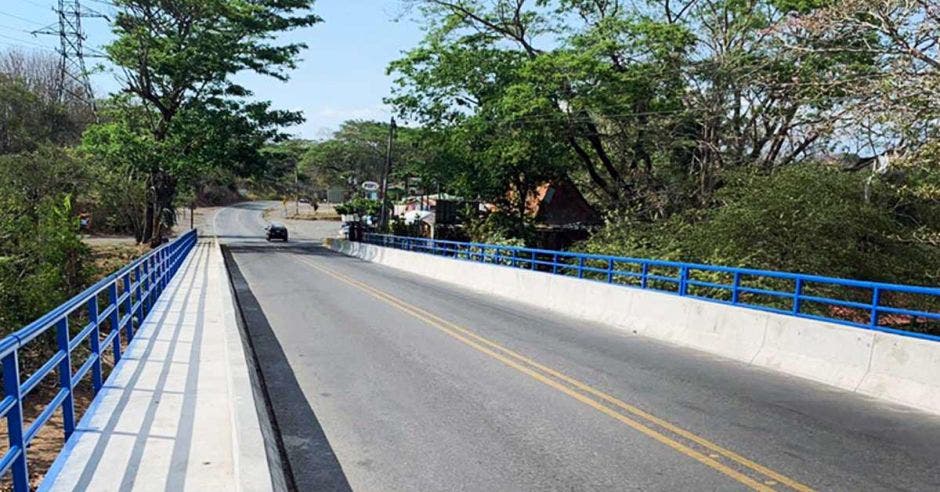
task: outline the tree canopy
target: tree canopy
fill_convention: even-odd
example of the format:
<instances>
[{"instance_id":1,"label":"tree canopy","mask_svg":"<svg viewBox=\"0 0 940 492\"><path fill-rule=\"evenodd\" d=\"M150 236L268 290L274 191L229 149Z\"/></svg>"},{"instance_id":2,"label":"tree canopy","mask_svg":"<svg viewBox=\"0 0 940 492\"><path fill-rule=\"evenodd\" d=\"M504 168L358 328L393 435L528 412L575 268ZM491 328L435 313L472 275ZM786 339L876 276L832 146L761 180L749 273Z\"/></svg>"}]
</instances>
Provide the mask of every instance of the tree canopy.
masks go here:
<instances>
[{"instance_id":1,"label":"tree canopy","mask_svg":"<svg viewBox=\"0 0 940 492\"><path fill-rule=\"evenodd\" d=\"M300 113L273 110L268 102L248 102L252 92L232 79L236 73L249 71L285 80L305 45L301 43L279 44L275 38L278 33L315 24L321 19L308 11L313 0L115 0L118 14L114 22L115 41L105 48L110 59L122 71L125 96L115 100L109 122L91 132L86 139L87 149L92 153L116 156L121 163L145 175L151 192L145 208L146 219L142 240L160 240L166 226L172 224L172 208L178 185L214 167L232 167L237 172L257 171L264 164L260 151L265 144L284 137L279 128L302 121ZM135 157L120 159L121 154Z\"/></svg>"}]
</instances>

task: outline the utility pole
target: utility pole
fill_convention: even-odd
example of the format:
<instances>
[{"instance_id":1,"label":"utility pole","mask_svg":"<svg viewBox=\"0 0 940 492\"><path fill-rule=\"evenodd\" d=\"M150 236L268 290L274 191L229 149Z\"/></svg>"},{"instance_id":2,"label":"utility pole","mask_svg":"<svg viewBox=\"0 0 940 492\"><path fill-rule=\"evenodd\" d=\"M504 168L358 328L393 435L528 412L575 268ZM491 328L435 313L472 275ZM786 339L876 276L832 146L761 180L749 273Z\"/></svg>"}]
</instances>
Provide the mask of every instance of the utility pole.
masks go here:
<instances>
[{"instance_id":1,"label":"utility pole","mask_svg":"<svg viewBox=\"0 0 940 492\"><path fill-rule=\"evenodd\" d=\"M388 214L386 200L388 185L388 180L391 173L392 165L392 158L393 144L396 128L396 122L393 116L390 121L387 145L387 152L385 166L383 172L380 197L381 203L381 207L380 228L381 232L387 232L388 220Z\"/></svg>"}]
</instances>

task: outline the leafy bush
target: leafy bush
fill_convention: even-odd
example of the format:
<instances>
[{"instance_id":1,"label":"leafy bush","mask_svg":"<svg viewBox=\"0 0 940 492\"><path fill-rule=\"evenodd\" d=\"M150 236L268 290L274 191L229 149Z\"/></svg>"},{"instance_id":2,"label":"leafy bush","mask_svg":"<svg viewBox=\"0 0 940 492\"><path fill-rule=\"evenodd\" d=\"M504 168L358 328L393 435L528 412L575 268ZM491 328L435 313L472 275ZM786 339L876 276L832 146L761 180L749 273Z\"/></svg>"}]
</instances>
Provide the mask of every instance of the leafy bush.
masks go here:
<instances>
[{"instance_id":1,"label":"leafy bush","mask_svg":"<svg viewBox=\"0 0 940 492\"><path fill-rule=\"evenodd\" d=\"M582 246L592 252L798 272L871 280L934 285L940 278L940 251L930 245L907 239L928 217L940 213L936 204L919 203L914 206L893 187L876 180L868 184L868 175L844 172L826 167L806 164L787 167L771 175L752 173L734 173L726 176L727 183L718 193L719 206L709 210L688 212L658 223L641 223L622 217L611 218L605 227Z\"/></svg>"},{"instance_id":2,"label":"leafy bush","mask_svg":"<svg viewBox=\"0 0 940 492\"><path fill-rule=\"evenodd\" d=\"M467 223L467 233L473 242L511 246L525 246L534 242L535 238L535 228L531 223L522 221L517 216L499 212L495 212L480 218L471 218Z\"/></svg>"},{"instance_id":3,"label":"leafy bush","mask_svg":"<svg viewBox=\"0 0 940 492\"><path fill-rule=\"evenodd\" d=\"M66 300L84 287L88 276L86 265L89 251L79 238L79 222L73 209L71 197L83 184L82 167L64 152L54 148L42 148L38 151L22 154L0 156L0 324L5 332L16 330Z\"/></svg>"},{"instance_id":4,"label":"leafy bush","mask_svg":"<svg viewBox=\"0 0 940 492\"><path fill-rule=\"evenodd\" d=\"M400 217L393 217L390 222L390 233L397 236L408 237L421 237L423 232L420 222L416 221L409 224L405 223L404 219Z\"/></svg>"},{"instance_id":5,"label":"leafy bush","mask_svg":"<svg viewBox=\"0 0 940 492\"><path fill-rule=\"evenodd\" d=\"M4 197L0 210L0 234L4 239L0 251L0 324L6 333L16 330L60 304L83 288L88 276L86 265L89 252L87 247L80 241L78 220L72 212L70 199L66 197L59 201L53 198L46 198L35 206L34 217L21 213L11 199Z\"/></svg>"},{"instance_id":6,"label":"leafy bush","mask_svg":"<svg viewBox=\"0 0 940 492\"><path fill-rule=\"evenodd\" d=\"M335 209L338 214L345 215L357 214L361 216L367 215L378 216L381 212L381 201L377 200L372 200L360 197L356 197L336 206Z\"/></svg>"}]
</instances>

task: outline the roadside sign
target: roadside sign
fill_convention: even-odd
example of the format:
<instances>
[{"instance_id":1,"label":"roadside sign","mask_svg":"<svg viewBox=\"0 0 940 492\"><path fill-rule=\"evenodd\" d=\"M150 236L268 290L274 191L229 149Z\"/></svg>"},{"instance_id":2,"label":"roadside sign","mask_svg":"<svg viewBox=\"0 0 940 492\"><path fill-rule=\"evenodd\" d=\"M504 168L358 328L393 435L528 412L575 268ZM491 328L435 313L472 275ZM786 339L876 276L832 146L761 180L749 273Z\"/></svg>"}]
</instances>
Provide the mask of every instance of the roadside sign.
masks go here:
<instances>
[{"instance_id":1,"label":"roadside sign","mask_svg":"<svg viewBox=\"0 0 940 492\"><path fill-rule=\"evenodd\" d=\"M379 184L373 181L366 181L361 184L361 186L363 190L373 192L378 190L379 188Z\"/></svg>"}]
</instances>

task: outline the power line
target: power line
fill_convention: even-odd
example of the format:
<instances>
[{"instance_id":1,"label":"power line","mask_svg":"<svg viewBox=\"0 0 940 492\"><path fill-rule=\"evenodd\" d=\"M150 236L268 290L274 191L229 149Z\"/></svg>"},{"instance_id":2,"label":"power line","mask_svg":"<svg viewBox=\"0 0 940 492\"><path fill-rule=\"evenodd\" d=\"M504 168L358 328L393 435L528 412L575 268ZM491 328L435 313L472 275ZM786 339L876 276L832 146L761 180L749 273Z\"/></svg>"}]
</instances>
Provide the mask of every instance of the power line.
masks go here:
<instances>
[{"instance_id":1,"label":"power line","mask_svg":"<svg viewBox=\"0 0 940 492\"><path fill-rule=\"evenodd\" d=\"M0 10L0 15L18 20L40 26L44 25L42 23L13 14L1 11Z\"/></svg>"},{"instance_id":2,"label":"power line","mask_svg":"<svg viewBox=\"0 0 940 492\"><path fill-rule=\"evenodd\" d=\"M20 32L28 34L32 34L32 31L30 31L17 27L10 26L8 25L0 24L0 28L6 29L11 31Z\"/></svg>"},{"instance_id":3,"label":"power line","mask_svg":"<svg viewBox=\"0 0 940 492\"><path fill-rule=\"evenodd\" d=\"M17 42L15 43L6 43L4 44L11 45L22 47L33 48L37 48L45 50L52 52L58 52L54 49L37 43L33 43L29 41L2 34L0 34L0 38L8 39Z\"/></svg>"},{"instance_id":4,"label":"power line","mask_svg":"<svg viewBox=\"0 0 940 492\"><path fill-rule=\"evenodd\" d=\"M5 41L0 40L0 46L2 46L13 49L13 48L27 50L36 50L36 49L49 52L50 53L56 53L58 52L52 49L46 48L36 45L27 45L15 42L11 42Z\"/></svg>"},{"instance_id":5,"label":"power line","mask_svg":"<svg viewBox=\"0 0 940 492\"><path fill-rule=\"evenodd\" d=\"M20 2L27 3L42 8L49 8L51 7L47 4L41 4L35 1L31 0L19 0Z\"/></svg>"}]
</instances>

